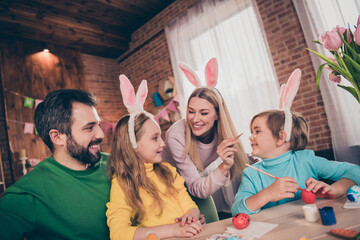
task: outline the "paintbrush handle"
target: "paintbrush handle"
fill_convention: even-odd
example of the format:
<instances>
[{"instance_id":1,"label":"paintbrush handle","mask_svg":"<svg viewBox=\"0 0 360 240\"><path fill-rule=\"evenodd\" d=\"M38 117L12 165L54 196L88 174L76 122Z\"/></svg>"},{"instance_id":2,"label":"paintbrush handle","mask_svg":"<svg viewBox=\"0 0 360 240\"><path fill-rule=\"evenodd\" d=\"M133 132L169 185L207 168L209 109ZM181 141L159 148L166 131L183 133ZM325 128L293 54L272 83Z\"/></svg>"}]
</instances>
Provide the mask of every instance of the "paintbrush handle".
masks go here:
<instances>
[{"instance_id":1,"label":"paintbrush handle","mask_svg":"<svg viewBox=\"0 0 360 240\"><path fill-rule=\"evenodd\" d=\"M244 132L242 133L237 136L236 136L234 140L238 140L240 137L241 136L245 133Z\"/></svg>"},{"instance_id":2,"label":"paintbrush handle","mask_svg":"<svg viewBox=\"0 0 360 240\"><path fill-rule=\"evenodd\" d=\"M245 165L258 171L275 179L277 179L279 178L266 172L250 165L251 164L245 164Z\"/></svg>"}]
</instances>

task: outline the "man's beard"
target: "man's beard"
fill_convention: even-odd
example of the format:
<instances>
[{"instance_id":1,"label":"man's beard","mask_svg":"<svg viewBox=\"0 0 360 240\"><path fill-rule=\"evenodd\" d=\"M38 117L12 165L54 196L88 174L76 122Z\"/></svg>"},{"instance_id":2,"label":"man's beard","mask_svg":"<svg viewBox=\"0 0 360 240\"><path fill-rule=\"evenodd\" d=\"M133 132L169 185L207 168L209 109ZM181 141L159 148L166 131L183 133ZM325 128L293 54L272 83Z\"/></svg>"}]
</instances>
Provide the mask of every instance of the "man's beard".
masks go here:
<instances>
[{"instance_id":1,"label":"man's beard","mask_svg":"<svg viewBox=\"0 0 360 240\"><path fill-rule=\"evenodd\" d=\"M101 156L100 152L97 152L96 155L92 154L89 150L90 146L96 144L100 144L102 141L102 139L97 139L93 141L92 140L86 148L80 145L73 139L71 135L69 135L67 139L67 149L71 156L76 159L80 162L82 163L89 164L89 167L91 167L97 163L100 160Z\"/></svg>"}]
</instances>

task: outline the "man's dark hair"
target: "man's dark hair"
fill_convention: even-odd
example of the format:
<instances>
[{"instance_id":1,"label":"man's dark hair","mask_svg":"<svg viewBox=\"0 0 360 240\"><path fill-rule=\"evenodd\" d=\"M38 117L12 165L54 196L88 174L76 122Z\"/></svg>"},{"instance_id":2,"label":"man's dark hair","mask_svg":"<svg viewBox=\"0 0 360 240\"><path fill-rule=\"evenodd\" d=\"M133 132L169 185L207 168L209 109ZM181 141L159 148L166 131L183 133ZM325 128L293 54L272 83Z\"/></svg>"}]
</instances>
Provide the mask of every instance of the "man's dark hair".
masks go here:
<instances>
[{"instance_id":1,"label":"man's dark hair","mask_svg":"<svg viewBox=\"0 0 360 240\"><path fill-rule=\"evenodd\" d=\"M49 131L53 129L57 130L61 133L69 136L71 135L72 117L72 111L73 103L81 103L87 105L91 107L96 106L97 102L96 98L90 93L86 91L81 90L69 89L63 89L50 92L43 101L36 107L34 118L36 130L41 138L53 153L54 147L49 135Z\"/></svg>"}]
</instances>

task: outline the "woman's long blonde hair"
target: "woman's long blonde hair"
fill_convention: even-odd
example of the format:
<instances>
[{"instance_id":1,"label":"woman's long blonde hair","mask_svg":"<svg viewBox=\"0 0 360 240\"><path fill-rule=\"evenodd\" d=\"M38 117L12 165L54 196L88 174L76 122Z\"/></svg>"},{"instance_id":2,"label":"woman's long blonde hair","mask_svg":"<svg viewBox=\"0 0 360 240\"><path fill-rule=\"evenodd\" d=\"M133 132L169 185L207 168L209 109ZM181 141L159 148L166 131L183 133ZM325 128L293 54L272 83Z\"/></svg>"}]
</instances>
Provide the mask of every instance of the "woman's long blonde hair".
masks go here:
<instances>
[{"instance_id":1,"label":"woman's long blonde hair","mask_svg":"<svg viewBox=\"0 0 360 240\"><path fill-rule=\"evenodd\" d=\"M218 145L225 139L230 138L235 138L238 134L235 128L225 103L221 95L217 89L210 89L206 87L201 87L194 90L190 96L187 105L187 114L189 110L189 103L192 97L197 97L206 100L214 106L215 110L218 115L218 120L215 121L214 126L217 133L218 139ZM204 167L201 161L196 137L193 133L187 119L186 120L186 133L185 150L184 152L185 156L188 154L200 172L204 170ZM240 175L245 167L245 163L248 163L248 159L243 149L242 145L239 140L234 146L238 151L234 153L234 163L230 170L232 180L235 177Z\"/></svg>"},{"instance_id":2,"label":"woman's long blonde hair","mask_svg":"<svg viewBox=\"0 0 360 240\"><path fill-rule=\"evenodd\" d=\"M159 207L159 217L162 213L164 203L161 198L156 187L146 175L145 165L143 161L139 158L131 144L128 132L128 127L129 115L126 115L119 120L116 127L113 140L111 152L107 165L107 172L110 179L116 177L119 184L122 189L126 194L126 202L131 206L135 213L134 217L132 221L135 225L141 222L145 215L145 208L139 192L141 188L152 196L154 200L154 207ZM167 188L166 192L170 195L175 194L176 190L172 184L175 180L175 177L167 166L161 163L153 163L154 171L161 180L166 184ZM146 114L140 113L135 117L134 126L136 140L139 141L145 131L141 128L146 121L150 119Z\"/></svg>"}]
</instances>

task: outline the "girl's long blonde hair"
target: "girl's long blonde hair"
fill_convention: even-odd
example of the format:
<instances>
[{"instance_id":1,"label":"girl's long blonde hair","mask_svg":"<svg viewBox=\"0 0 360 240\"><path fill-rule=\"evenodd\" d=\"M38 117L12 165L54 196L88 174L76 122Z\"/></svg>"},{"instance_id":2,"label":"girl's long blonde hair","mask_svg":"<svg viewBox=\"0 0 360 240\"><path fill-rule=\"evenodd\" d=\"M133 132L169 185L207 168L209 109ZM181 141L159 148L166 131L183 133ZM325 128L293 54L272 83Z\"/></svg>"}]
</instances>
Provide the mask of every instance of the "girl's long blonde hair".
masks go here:
<instances>
[{"instance_id":1,"label":"girl's long blonde hair","mask_svg":"<svg viewBox=\"0 0 360 240\"><path fill-rule=\"evenodd\" d=\"M235 138L238 134L235 128L225 103L220 93L216 89L210 89L206 87L201 87L194 90L190 96L187 105L187 114L191 98L196 97L206 100L214 106L215 110L218 115L218 120L215 121L214 126L217 133L218 139L218 145L225 139L230 138ZM185 156L188 154L200 172L204 170L204 167L201 161L198 148L196 136L192 132L192 131L190 126L186 118L186 133L185 150L184 152ZM232 180L235 177L240 175L245 167L245 163L248 163L248 159L243 149L242 145L239 140L234 146L237 150L234 157L234 163L230 170ZM213 92L217 91L217 93Z\"/></svg>"},{"instance_id":2,"label":"girl's long blonde hair","mask_svg":"<svg viewBox=\"0 0 360 240\"><path fill-rule=\"evenodd\" d=\"M116 177L119 184L122 189L126 194L126 201L132 208L135 213L132 222L136 225L142 221L145 215L145 208L139 192L141 188L152 196L154 201L154 207L159 207L160 210L158 215L162 214L164 203L160 196L157 188L146 175L145 165L143 161L139 158L131 144L128 132L128 127L129 115L126 115L119 120L116 127L113 140L111 152L107 165L107 172L110 179ZM175 180L175 177L167 166L161 163L154 163L153 165L155 174L167 185L167 193L170 195L176 194L176 190L172 184ZM146 114L140 113L135 118L134 126L136 141L139 141L145 131L141 128L146 121L150 119Z\"/></svg>"}]
</instances>

